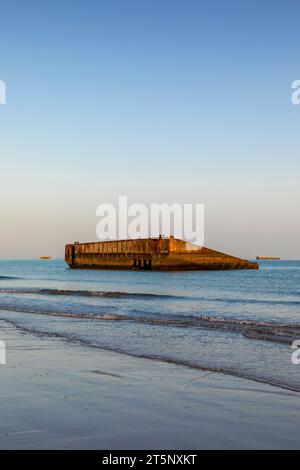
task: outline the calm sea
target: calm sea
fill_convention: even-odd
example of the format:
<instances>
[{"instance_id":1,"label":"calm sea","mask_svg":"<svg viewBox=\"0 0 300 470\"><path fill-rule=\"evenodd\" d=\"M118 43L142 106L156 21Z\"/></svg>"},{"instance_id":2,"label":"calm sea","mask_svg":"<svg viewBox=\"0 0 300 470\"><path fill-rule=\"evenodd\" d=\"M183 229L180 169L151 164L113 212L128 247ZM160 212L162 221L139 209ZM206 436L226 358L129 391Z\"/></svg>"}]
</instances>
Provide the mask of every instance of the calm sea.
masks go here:
<instances>
[{"instance_id":1,"label":"calm sea","mask_svg":"<svg viewBox=\"0 0 300 470\"><path fill-rule=\"evenodd\" d=\"M300 339L300 261L265 261L260 263L260 270L168 273L119 271L70 270L62 260L0 260L0 319L8 321L20 329L61 341L72 342L80 347L105 349L138 357L175 363L182 366L248 378L300 391L300 365L293 365L291 360L293 339Z\"/></svg>"}]
</instances>

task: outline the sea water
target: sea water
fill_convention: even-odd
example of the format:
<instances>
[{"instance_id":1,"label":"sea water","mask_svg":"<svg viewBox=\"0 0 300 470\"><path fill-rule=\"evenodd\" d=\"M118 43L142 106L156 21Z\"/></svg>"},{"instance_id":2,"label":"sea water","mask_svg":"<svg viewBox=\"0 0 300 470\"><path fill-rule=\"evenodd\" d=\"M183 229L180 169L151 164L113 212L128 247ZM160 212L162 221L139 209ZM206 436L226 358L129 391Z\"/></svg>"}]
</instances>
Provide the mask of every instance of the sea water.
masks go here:
<instances>
[{"instance_id":1,"label":"sea water","mask_svg":"<svg viewBox=\"0 0 300 470\"><path fill-rule=\"evenodd\" d=\"M171 272L92 270L72 270L61 260L0 260L0 320L9 322L24 332L28 332L28 343L32 334L58 341L70 342L84 348L97 348L100 356L103 349L147 359L174 363L181 366L247 378L255 381L268 383L284 388L300 391L300 366L292 363L292 342L300 338L300 261L262 261L258 270Z\"/></svg>"}]
</instances>

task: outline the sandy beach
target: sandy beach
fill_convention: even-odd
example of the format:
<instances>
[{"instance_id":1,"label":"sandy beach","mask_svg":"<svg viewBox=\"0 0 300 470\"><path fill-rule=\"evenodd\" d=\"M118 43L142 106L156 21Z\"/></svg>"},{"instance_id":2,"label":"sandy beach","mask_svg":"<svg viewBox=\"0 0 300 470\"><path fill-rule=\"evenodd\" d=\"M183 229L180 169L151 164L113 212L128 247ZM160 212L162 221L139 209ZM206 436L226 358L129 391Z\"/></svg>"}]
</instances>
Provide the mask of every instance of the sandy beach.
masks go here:
<instances>
[{"instance_id":1,"label":"sandy beach","mask_svg":"<svg viewBox=\"0 0 300 470\"><path fill-rule=\"evenodd\" d=\"M0 449L201 449L291 449L299 447L300 415L294 411L300 408L300 395L280 388L215 373L202 372L183 367L90 348L28 333L21 332L5 321L0 322L0 333L7 346L7 364L0 366L1 381L0 404Z\"/></svg>"}]
</instances>

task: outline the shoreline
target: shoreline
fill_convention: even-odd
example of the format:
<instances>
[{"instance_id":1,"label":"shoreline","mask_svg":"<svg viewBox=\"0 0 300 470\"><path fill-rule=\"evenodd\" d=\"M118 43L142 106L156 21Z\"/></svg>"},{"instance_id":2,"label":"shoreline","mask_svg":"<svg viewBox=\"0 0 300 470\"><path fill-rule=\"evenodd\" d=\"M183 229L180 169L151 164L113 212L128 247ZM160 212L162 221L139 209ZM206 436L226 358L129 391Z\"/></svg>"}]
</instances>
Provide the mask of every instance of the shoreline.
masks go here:
<instances>
[{"instance_id":1,"label":"shoreline","mask_svg":"<svg viewBox=\"0 0 300 470\"><path fill-rule=\"evenodd\" d=\"M138 358L103 350L93 350L82 345L69 344L59 339L41 338L29 333L21 332L5 321L0 320L0 336L7 344L7 364L0 366L1 381L0 404L0 449L206 449L295 449L299 447L299 437L300 426L298 417L300 401L300 394L273 386L212 372L201 371L170 364Z\"/></svg>"}]
</instances>

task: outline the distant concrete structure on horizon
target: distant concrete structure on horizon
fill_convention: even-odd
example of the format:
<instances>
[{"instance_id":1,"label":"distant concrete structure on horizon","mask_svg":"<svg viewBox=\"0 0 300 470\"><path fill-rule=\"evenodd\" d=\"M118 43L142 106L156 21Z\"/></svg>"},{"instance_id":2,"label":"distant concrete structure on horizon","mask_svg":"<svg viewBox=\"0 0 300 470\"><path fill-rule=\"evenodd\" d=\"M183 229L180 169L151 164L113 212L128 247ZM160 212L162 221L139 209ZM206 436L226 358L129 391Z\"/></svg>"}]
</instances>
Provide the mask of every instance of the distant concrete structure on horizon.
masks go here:
<instances>
[{"instance_id":1,"label":"distant concrete structure on horizon","mask_svg":"<svg viewBox=\"0 0 300 470\"><path fill-rule=\"evenodd\" d=\"M65 248L65 261L71 268L88 269L143 270L168 271L213 270L254 269L259 269L258 263L245 260L223 253L203 247L197 246L180 239L176 239L172 236L165 238L161 236L156 238L108 241L85 243L76 242L73 244L67 244Z\"/></svg>"}]
</instances>

